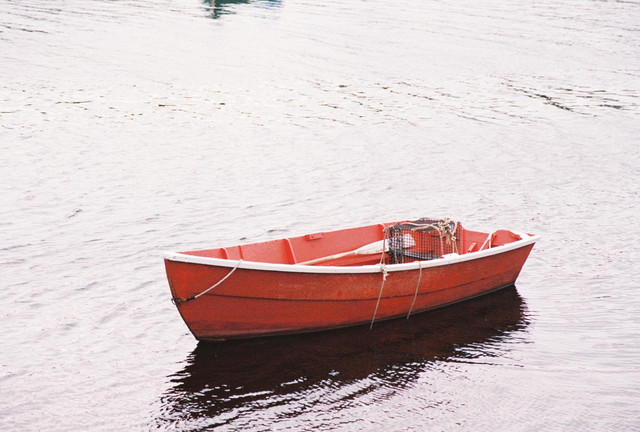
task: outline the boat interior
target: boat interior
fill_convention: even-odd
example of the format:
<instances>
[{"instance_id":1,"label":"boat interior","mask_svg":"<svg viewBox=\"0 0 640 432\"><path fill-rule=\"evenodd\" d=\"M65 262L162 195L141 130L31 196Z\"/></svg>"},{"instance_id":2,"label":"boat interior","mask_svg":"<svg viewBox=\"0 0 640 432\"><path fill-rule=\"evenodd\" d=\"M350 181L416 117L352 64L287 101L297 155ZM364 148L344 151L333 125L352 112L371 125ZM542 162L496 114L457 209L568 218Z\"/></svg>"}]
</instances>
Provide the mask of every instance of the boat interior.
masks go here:
<instances>
[{"instance_id":1,"label":"boat interior","mask_svg":"<svg viewBox=\"0 0 640 432\"><path fill-rule=\"evenodd\" d=\"M439 258L449 253L467 254L521 240L521 236L508 230L497 230L489 233L469 230L462 227L460 223L455 223L455 228L448 233L434 231L426 232L407 230L402 232L402 236L396 238L405 241L401 248L401 261L393 260L397 257L394 251L394 238L389 238L390 228L409 222L394 222L385 224L378 224L326 232L322 232L275 240L204 250L182 252L183 254L213 258L283 264L297 264L343 266L359 266L379 263L383 259L385 263L396 263ZM433 240L425 247L419 237L428 237ZM382 247L366 247L374 244L382 245Z\"/></svg>"}]
</instances>

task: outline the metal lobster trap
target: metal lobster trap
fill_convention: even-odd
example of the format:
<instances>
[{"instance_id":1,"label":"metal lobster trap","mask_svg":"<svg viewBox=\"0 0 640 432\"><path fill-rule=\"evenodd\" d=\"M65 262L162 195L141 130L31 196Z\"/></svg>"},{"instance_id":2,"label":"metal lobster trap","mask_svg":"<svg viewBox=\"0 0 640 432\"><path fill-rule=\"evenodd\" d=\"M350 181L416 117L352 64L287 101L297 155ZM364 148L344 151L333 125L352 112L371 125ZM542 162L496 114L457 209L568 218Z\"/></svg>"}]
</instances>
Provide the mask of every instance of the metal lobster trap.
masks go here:
<instances>
[{"instance_id":1,"label":"metal lobster trap","mask_svg":"<svg viewBox=\"0 0 640 432\"><path fill-rule=\"evenodd\" d=\"M385 240L388 244L389 256L389 263L394 264L436 259L451 253L458 253L460 246L460 241L457 237L458 223L449 219L438 219L423 218L410 222L405 222L387 227L385 231Z\"/></svg>"}]
</instances>

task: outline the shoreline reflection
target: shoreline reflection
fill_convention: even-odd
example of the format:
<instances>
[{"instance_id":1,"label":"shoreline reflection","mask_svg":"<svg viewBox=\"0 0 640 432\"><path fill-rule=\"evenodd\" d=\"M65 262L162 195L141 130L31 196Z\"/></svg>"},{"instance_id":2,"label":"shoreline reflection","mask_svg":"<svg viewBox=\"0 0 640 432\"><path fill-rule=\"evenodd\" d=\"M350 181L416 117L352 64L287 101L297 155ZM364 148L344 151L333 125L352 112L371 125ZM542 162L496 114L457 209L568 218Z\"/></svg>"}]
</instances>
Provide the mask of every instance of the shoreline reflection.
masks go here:
<instances>
[{"instance_id":1,"label":"shoreline reflection","mask_svg":"<svg viewBox=\"0 0 640 432\"><path fill-rule=\"evenodd\" d=\"M187 360L184 368L170 377L173 384L161 398L162 414L157 420L159 425L204 421L216 423L233 412L250 406L258 410L268 406L298 399L319 388L328 387L333 391L371 377L382 382L386 388L401 389L413 381L433 362L470 359L481 357L498 357L508 349L504 342L527 328L526 305L513 286L503 290L453 306L413 316L408 320L400 319L376 323L370 332L368 325L320 333L214 343L199 343Z\"/></svg>"},{"instance_id":2,"label":"shoreline reflection","mask_svg":"<svg viewBox=\"0 0 640 432\"><path fill-rule=\"evenodd\" d=\"M214 19L218 19L225 15L231 15L237 13L234 9L236 5L252 4L264 9L274 8L281 6L281 0L202 0L211 10L211 14L210 17Z\"/></svg>"}]
</instances>

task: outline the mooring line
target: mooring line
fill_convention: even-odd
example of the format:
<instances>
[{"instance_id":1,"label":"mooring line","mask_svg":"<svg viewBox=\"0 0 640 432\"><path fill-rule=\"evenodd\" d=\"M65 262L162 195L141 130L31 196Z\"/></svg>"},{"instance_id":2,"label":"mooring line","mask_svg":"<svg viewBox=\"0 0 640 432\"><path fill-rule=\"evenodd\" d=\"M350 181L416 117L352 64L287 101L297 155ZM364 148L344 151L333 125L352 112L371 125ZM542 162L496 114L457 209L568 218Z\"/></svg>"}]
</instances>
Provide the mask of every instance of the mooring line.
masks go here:
<instances>
[{"instance_id":1,"label":"mooring line","mask_svg":"<svg viewBox=\"0 0 640 432\"><path fill-rule=\"evenodd\" d=\"M387 278L388 273L386 269L386 265L384 264L380 264L381 270L383 277L383 278L379 294L374 312L370 325L370 330L372 329L373 325L381 299L382 294L384 285Z\"/></svg>"},{"instance_id":2,"label":"mooring line","mask_svg":"<svg viewBox=\"0 0 640 432\"><path fill-rule=\"evenodd\" d=\"M422 273L422 261L419 261L419 276L414 295L413 301L407 315L407 319L409 319L409 317L412 311L416 301L421 279Z\"/></svg>"},{"instance_id":3,"label":"mooring line","mask_svg":"<svg viewBox=\"0 0 640 432\"><path fill-rule=\"evenodd\" d=\"M228 278L238 269L240 265L243 260L241 258L236 265L228 274L215 284L204 291L196 295L184 299L176 297L172 299L176 305L179 305L190 301L196 299L205 294L209 292L218 286L222 283Z\"/></svg>"}]
</instances>

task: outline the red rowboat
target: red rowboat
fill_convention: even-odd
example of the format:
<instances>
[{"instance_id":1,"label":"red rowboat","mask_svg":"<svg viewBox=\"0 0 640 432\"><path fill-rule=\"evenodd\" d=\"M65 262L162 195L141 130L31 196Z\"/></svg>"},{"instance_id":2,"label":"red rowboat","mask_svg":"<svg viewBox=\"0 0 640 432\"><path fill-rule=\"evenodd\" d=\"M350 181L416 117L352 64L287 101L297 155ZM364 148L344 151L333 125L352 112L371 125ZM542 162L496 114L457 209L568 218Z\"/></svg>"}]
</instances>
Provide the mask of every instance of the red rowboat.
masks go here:
<instances>
[{"instance_id":1,"label":"red rowboat","mask_svg":"<svg viewBox=\"0 0 640 432\"><path fill-rule=\"evenodd\" d=\"M465 229L457 221L425 219L379 224L249 244L187 252L165 254L164 261L173 300L186 324L198 340L220 340L317 331L363 324L373 325L375 321L401 317L455 303L513 285L539 236L503 230L481 232Z\"/></svg>"}]
</instances>

